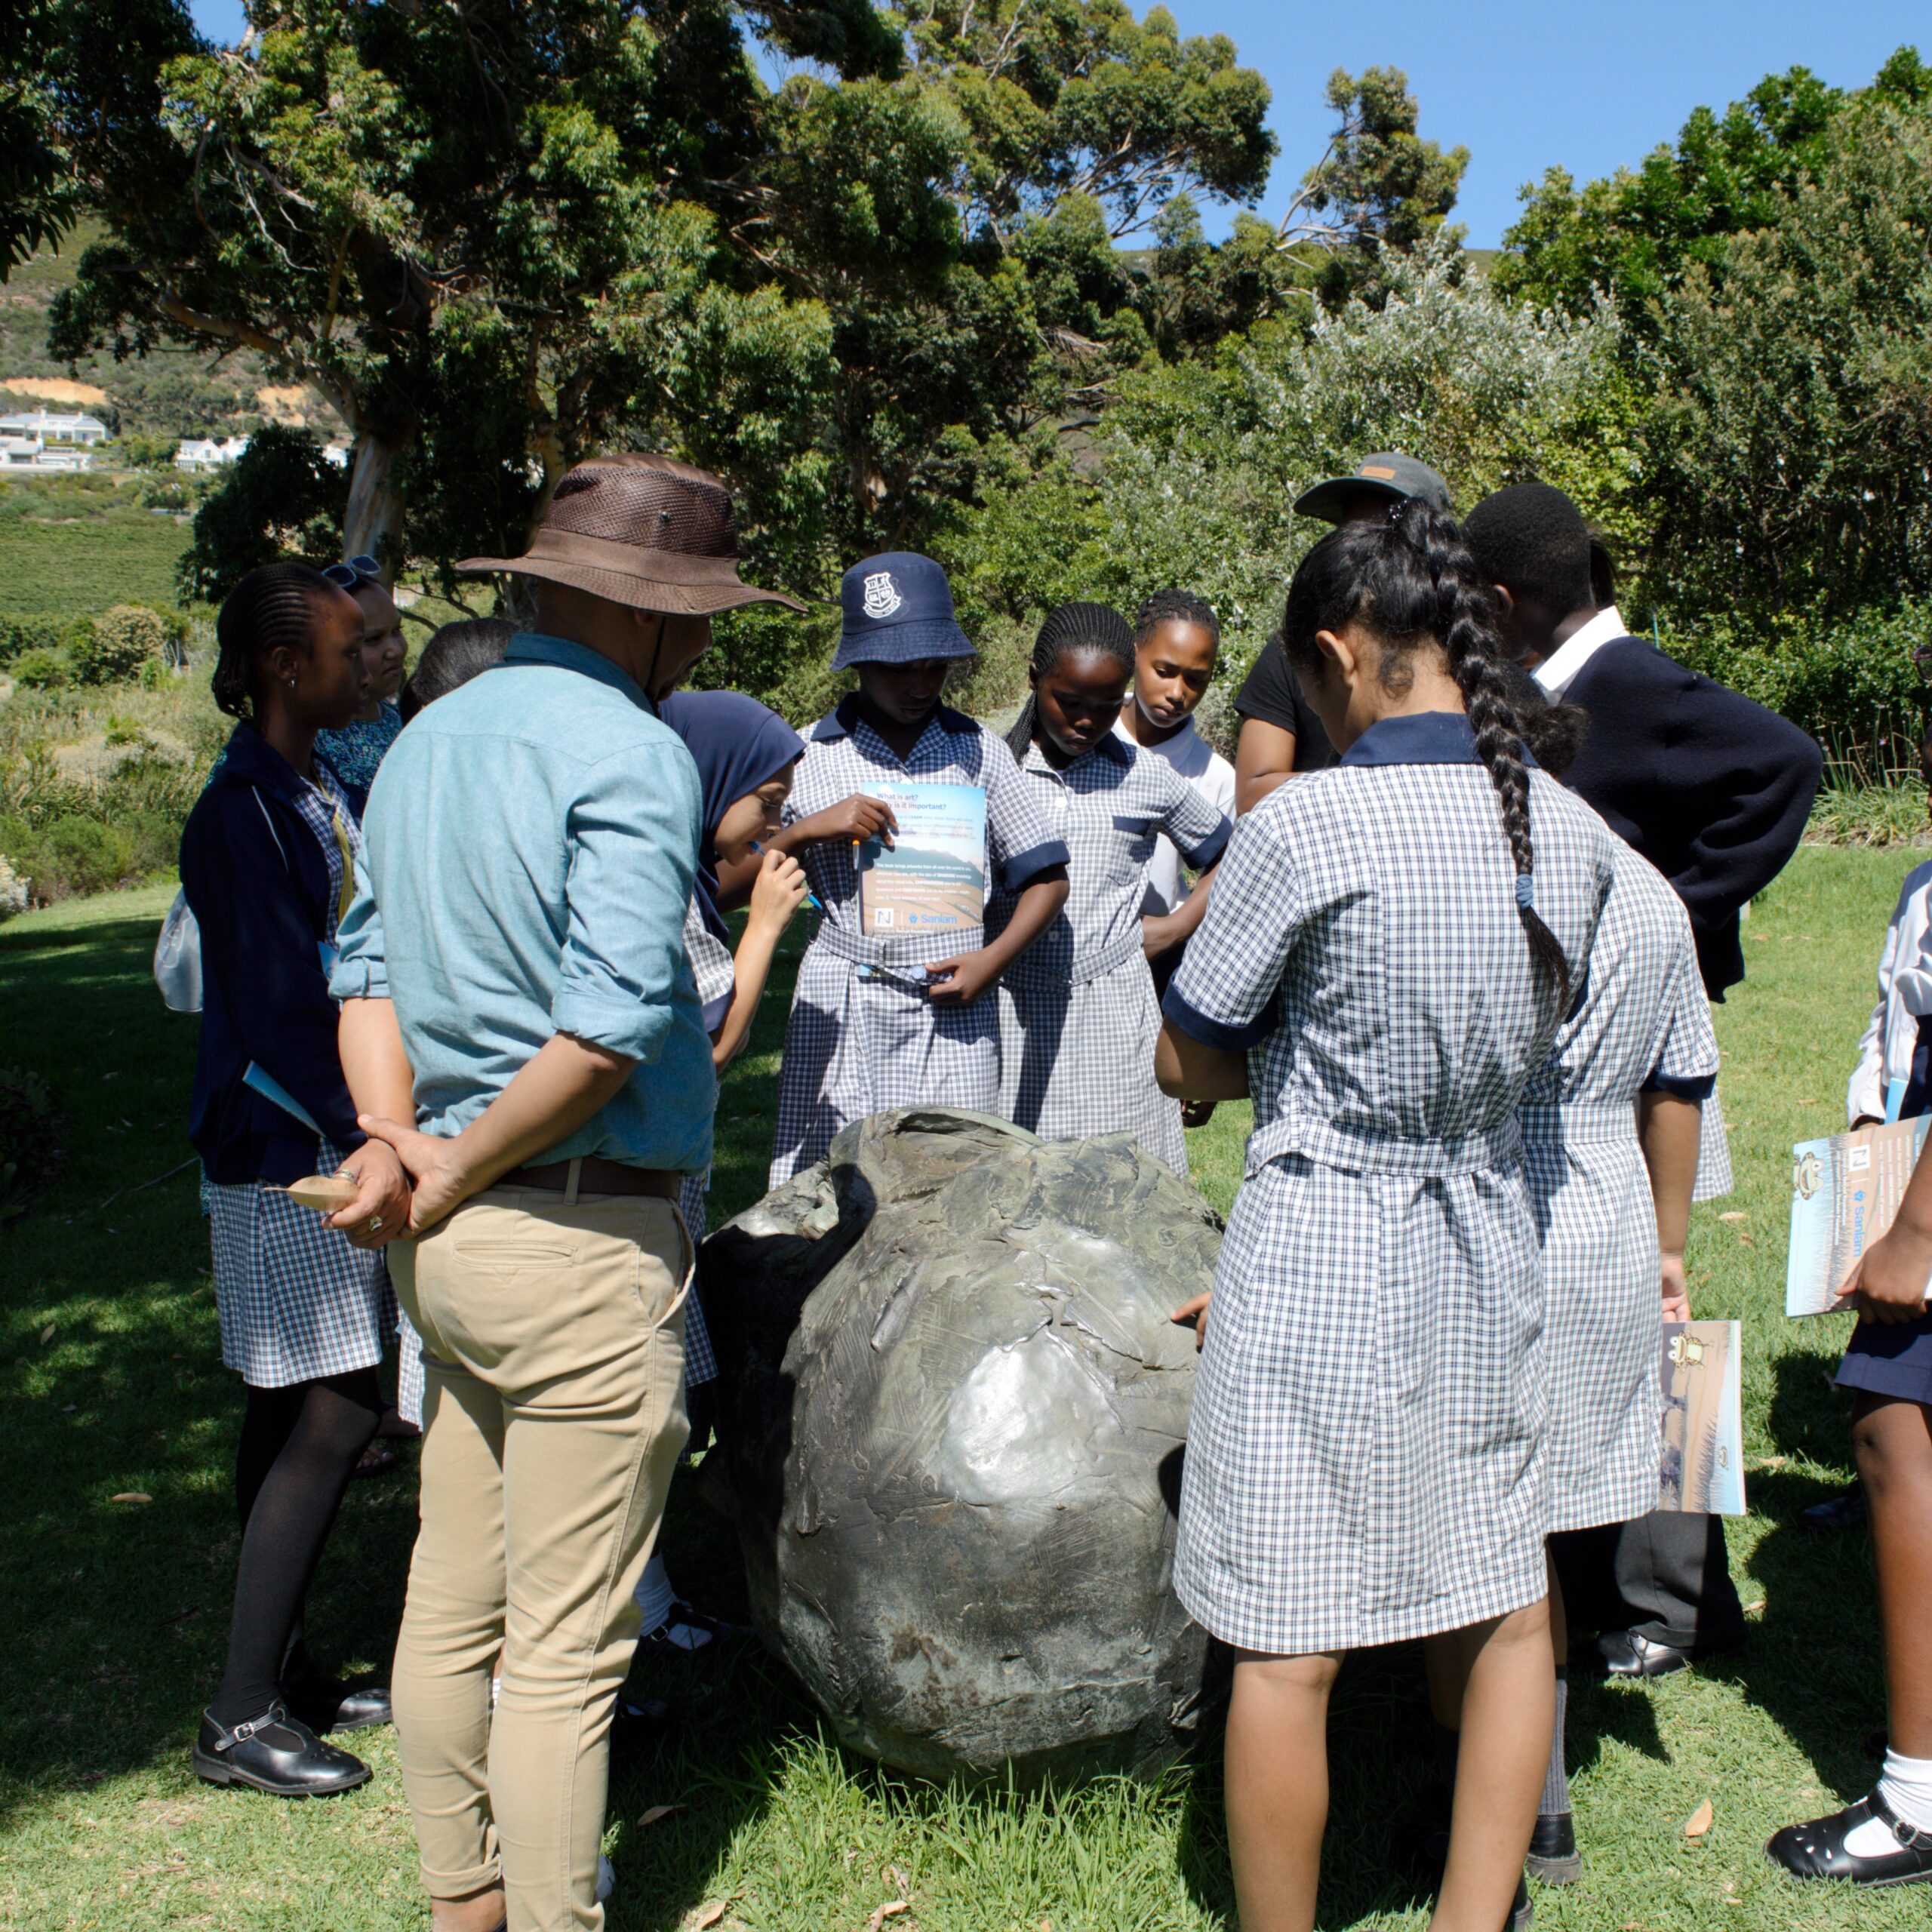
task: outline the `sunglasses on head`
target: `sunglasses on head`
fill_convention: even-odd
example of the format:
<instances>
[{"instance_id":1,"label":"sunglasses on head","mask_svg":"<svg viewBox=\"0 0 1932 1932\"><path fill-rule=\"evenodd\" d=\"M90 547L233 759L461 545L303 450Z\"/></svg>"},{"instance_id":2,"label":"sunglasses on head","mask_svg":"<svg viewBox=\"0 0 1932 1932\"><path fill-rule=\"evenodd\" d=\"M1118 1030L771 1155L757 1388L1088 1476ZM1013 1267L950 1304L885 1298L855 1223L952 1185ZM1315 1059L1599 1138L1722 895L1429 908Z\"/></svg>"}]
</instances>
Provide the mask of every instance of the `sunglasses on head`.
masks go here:
<instances>
[{"instance_id":1,"label":"sunglasses on head","mask_svg":"<svg viewBox=\"0 0 1932 1932\"><path fill-rule=\"evenodd\" d=\"M352 592L362 584L380 578L380 566L375 557L363 552L343 561L325 567L320 574L329 582Z\"/></svg>"}]
</instances>

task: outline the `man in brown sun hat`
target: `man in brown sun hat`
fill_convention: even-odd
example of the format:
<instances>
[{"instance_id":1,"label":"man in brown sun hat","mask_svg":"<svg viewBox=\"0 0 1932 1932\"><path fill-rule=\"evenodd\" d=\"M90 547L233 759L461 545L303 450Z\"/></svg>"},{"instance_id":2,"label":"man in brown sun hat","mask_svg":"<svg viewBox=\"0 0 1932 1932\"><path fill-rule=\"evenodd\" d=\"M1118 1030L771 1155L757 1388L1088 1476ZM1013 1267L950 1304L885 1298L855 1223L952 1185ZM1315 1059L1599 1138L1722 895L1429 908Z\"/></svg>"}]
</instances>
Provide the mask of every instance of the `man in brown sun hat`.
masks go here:
<instances>
[{"instance_id":1,"label":"man in brown sun hat","mask_svg":"<svg viewBox=\"0 0 1932 1932\"><path fill-rule=\"evenodd\" d=\"M357 888L334 975L345 1072L366 1131L396 1147L414 1186L407 1229L380 1226L374 1196L337 1217L368 1246L387 1241L397 1293L423 1338L426 1385L421 1513L392 1686L400 1758L438 1932L594 1927L612 1709L639 1632L634 1598L687 1427L682 1392L684 1307L693 1257L675 1201L681 1177L707 1165L715 1089L710 1047L681 940L699 840L699 786L690 755L654 707L709 643L712 614L752 602L795 603L739 580L732 501L717 478L660 456L587 461L565 476L527 555L459 565L532 579L534 616L500 663L425 709L395 741L370 794ZM492 1663L502 1647L501 1694L491 1718Z\"/></svg>"}]
</instances>

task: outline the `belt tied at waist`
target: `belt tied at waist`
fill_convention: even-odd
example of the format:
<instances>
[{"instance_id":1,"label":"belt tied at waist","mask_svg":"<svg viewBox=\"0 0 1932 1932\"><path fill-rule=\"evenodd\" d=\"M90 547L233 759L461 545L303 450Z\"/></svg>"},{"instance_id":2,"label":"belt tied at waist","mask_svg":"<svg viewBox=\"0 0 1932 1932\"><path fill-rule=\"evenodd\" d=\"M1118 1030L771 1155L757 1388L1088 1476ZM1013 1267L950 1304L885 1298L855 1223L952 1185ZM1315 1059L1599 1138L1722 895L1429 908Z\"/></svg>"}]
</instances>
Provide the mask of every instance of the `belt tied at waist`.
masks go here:
<instances>
[{"instance_id":1,"label":"belt tied at waist","mask_svg":"<svg viewBox=\"0 0 1932 1932\"><path fill-rule=\"evenodd\" d=\"M1635 1103L1574 1102L1527 1103L1519 1109L1518 1118L1524 1140L1540 1145L1598 1143L1635 1140L1638 1128Z\"/></svg>"},{"instance_id":2,"label":"belt tied at waist","mask_svg":"<svg viewBox=\"0 0 1932 1932\"><path fill-rule=\"evenodd\" d=\"M884 940L854 931L826 917L822 918L811 944L834 956L859 964L886 968L895 974L912 968L909 977L923 983L925 975L916 970L924 964L982 949L986 942L983 927L979 924Z\"/></svg>"},{"instance_id":3,"label":"belt tied at waist","mask_svg":"<svg viewBox=\"0 0 1932 1932\"><path fill-rule=\"evenodd\" d=\"M1286 1155L1300 1155L1321 1165L1345 1171L1426 1178L1437 1178L1517 1166L1522 1158L1522 1136L1513 1114L1490 1127L1453 1140L1367 1133L1304 1116L1292 1115L1263 1124L1251 1135L1247 1146L1244 1174L1251 1178L1269 1163Z\"/></svg>"},{"instance_id":4,"label":"belt tied at waist","mask_svg":"<svg viewBox=\"0 0 1932 1932\"><path fill-rule=\"evenodd\" d=\"M1088 984L1105 977L1143 953L1140 922L1137 918L1094 952L1075 956L1069 965L1064 947L1053 945L1051 932L1016 957L1002 976L1008 981L1036 991Z\"/></svg>"}]
</instances>

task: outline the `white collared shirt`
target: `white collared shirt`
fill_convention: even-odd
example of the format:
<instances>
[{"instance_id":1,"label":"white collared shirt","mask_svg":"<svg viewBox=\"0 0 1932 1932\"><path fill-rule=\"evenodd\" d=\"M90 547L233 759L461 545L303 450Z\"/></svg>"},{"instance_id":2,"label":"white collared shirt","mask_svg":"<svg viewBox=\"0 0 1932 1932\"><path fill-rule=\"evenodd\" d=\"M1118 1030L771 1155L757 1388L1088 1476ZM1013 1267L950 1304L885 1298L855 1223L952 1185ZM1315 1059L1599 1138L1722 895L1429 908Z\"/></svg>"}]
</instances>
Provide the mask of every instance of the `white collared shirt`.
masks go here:
<instances>
[{"instance_id":1,"label":"white collared shirt","mask_svg":"<svg viewBox=\"0 0 1932 1932\"><path fill-rule=\"evenodd\" d=\"M1617 609L1614 605L1603 608L1534 671L1534 678L1553 700L1560 700L1591 657L1605 645L1629 634Z\"/></svg>"}]
</instances>

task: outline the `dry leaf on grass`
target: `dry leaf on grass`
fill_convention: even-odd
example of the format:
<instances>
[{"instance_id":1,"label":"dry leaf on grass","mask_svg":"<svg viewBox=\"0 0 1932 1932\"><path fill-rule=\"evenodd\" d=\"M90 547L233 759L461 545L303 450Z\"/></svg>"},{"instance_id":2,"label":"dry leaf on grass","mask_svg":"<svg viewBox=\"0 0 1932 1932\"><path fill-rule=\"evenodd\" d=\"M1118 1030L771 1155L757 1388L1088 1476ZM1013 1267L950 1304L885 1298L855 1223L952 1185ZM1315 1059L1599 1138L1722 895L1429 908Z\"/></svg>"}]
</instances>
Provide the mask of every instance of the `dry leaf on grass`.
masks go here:
<instances>
[{"instance_id":1,"label":"dry leaf on grass","mask_svg":"<svg viewBox=\"0 0 1932 1932\"><path fill-rule=\"evenodd\" d=\"M143 1492L131 1491L115 1494L109 1499L112 1503L145 1505L152 1503L152 1498L149 1494Z\"/></svg>"},{"instance_id":2,"label":"dry leaf on grass","mask_svg":"<svg viewBox=\"0 0 1932 1932\"><path fill-rule=\"evenodd\" d=\"M909 1895L912 1888L910 1881L902 1869L894 1864L885 1868L884 1875L897 1892L903 1895Z\"/></svg>"},{"instance_id":3,"label":"dry leaf on grass","mask_svg":"<svg viewBox=\"0 0 1932 1932\"><path fill-rule=\"evenodd\" d=\"M681 1807L676 1803L663 1803L650 1806L640 1816L638 1821L638 1826L647 1826L658 1822Z\"/></svg>"},{"instance_id":4,"label":"dry leaf on grass","mask_svg":"<svg viewBox=\"0 0 1932 1932\"><path fill-rule=\"evenodd\" d=\"M1718 1217L1720 1222L1729 1223L1743 1221L1748 1217L1743 1211L1730 1211L1721 1214Z\"/></svg>"},{"instance_id":5,"label":"dry leaf on grass","mask_svg":"<svg viewBox=\"0 0 1932 1932\"><path fill-rule=\"evenodd\" d=\"M57 1331L57 1324L49 1321L40 1332L38 1340L41 1346L45 1346L51 1340Z\"/></svg>"},{"instance_id":6,"label":"dry leaf on grass","mask_svg":"<svg viewBox=\"0 0 1932 1932\"><path fill-rule=\"evenodd\" d=\"M709 1903L697 1909L686 1922L694 1932L704 1932L704 1929L715 1926L724 1917L729 1906L730 1900Z\"/></svg>"},{"instance_id":7,"label":"dry leaf on grass","mask_svg":"<svg viewBox=\"0 0 1932 1932\"><path fill-rule=\"evenodd\" d=\"M1743 1606L1746 1615L1754 1615L1763 1611L1766 1607L1766 1599L1761 1598Z\"/></svg>"},{"instance_id":8,"label":"dry leaf on grass","mask_svg":"<svg viewBox=\"0 0 1932 1932\"><path fill-rule=\"evenodd\" d=\"M1714 1813L1712 1801L1706 1798L1700 1802L1684 1826L1684 1835L1687 1838L1699 1838L1709 1832L1713 1823Z\"/></svg>"},{"instance_id":9,"label":"dry leaf on grass","mask_svg":"<svg viewBox=\"0 0 1932 1932\"><path fill-rule=\"evenodd\" d=\"M886 1902L876 1907L869 1915L867 1922L866 1932L878 1932L887 1920L904 1912L909 1909L906 1900L900 1899Z\"/></svg>"}]
</instances>

